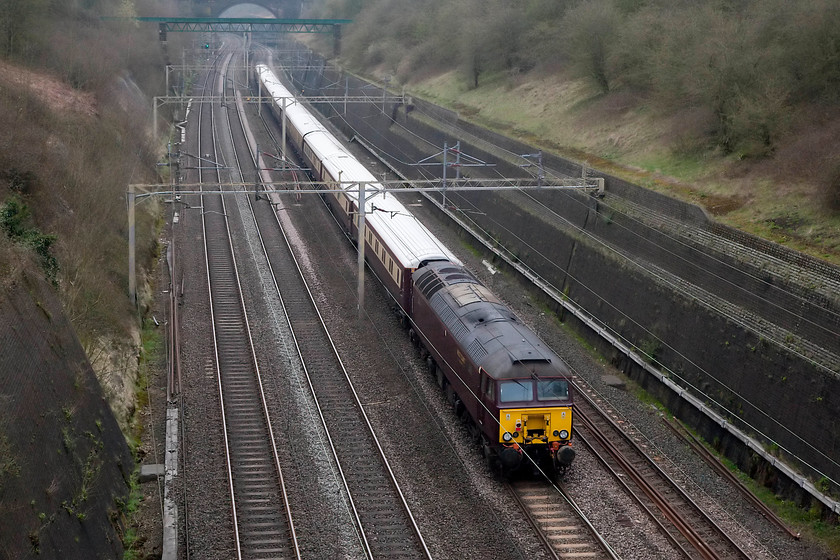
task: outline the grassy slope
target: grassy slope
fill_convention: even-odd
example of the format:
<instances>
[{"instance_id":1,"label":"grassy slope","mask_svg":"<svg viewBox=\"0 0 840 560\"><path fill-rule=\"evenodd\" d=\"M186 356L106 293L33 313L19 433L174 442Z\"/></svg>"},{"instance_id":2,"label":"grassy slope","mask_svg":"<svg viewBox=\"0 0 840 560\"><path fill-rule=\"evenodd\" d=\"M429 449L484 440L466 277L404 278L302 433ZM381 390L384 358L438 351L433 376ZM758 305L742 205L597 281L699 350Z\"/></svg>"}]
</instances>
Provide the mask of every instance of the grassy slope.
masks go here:
<instances>
[{"instance_id":1,"label":"grassy slope","mask_svg":"<svg viewBox=\"0 0 840 560\"><path fill-rule=\"evenodd\" d=\"M513 78L503 74L484 78L478 89L468 90L454 71L420 80L408 86L410 91L459 111L462 117L515 136L544 148L578 160L587 160L594 167L703 206L720 221L840 265L840 214L827 212L820 193L821 165L828 165L821 150L807 150L831 138L840 128L840 115L821 115L816 127L800 114L773 158L761 161L742 160L736 155L725 157L714 151L687 145L691 141L693 116L689 113L653 114L643 100L626 91L600 95L585 82L564 78L562 73L540 74L535 72Z\"/></svg>"}]
</instances>

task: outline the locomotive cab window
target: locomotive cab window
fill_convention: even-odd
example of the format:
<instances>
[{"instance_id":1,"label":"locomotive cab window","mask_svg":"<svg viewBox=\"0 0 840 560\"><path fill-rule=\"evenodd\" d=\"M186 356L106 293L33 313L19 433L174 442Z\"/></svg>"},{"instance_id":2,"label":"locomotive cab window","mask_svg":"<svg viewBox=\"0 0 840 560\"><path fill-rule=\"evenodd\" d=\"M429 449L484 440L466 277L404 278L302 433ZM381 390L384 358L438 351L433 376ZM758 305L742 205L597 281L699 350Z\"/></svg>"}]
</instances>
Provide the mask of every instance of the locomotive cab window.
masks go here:
<instances>
[{"instance_id":1,"label":"locomotive cab window","mask_svg":"<svg viewBox=\"0 0 840 560\"><path fill-rule=\"evenodd\" d=\"M541 401L552 401L569 400L569 392L568 381L564 379L553 379L551 380L540 380L537 384L537 398Z\"/></svg>"},{"instance_id":2,"label":"locomotive cab window","mask_svg":"<svg viewBox=\"0 0 840 560\"><path fill-rule=\"evenodd\" d=\"M520 380L506 380L499 383L500 393L499 400L503 403L512 402L533 401L533 380L523 379Z\"/></svg>"}]
</instances>

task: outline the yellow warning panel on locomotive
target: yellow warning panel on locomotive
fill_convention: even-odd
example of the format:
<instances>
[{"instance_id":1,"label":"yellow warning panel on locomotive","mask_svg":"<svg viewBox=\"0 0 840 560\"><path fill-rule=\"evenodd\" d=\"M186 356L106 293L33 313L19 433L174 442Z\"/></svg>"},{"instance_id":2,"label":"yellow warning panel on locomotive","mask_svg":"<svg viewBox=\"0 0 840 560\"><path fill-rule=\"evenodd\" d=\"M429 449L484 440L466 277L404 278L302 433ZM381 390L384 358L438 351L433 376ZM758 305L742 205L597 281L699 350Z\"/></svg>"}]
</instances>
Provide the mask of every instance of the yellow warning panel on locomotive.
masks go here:
<instances>
[{"instance_id":1,"label":"yellow warning panel on locomotive","mask_svg":"<svg viewBox=\"0 0 840 560\"><path fill-rule=\"evenodd\" d=\"M571 438L572 420L572 409L570 405L565 407L500 409L500 420L499 441L503 443L516 442L522 444L545 444L556 441L566 442Z\"/></svg>"}]
</instances>

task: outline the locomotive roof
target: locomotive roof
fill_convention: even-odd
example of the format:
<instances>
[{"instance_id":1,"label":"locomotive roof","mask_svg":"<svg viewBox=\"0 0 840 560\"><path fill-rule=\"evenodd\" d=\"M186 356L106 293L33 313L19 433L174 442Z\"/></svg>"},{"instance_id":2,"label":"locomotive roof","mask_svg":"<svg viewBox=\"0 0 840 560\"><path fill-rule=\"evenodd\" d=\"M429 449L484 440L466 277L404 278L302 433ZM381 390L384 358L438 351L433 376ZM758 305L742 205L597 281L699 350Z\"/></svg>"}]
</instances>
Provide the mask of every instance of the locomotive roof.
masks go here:
<instances>
[{"instance_id":1,"label":"locomotive roof","mask_svg":"<svg viewBox=\"0 0 840 560\"><path fill-rule=\"evenodd\" d=\"M358 183L365 182L368 199L365 205L365 217L367 225L377 232L382 240L403 268L417 268L426 261L445 260L461 264L458 259L390 193L384 191L370 198L370 190L382 190L382 185L312 114L305 106L294 99L285 102L287 117L332 176L339 179L347 197L358 206ZM276 100L283 98L292 99L293 95L277 78L266 65L257 65L257 73L268 93Z\"/></svg>"},{"instance_id":2,"label":"locomotive roof","mask_svg":"<svg viewBox=\"0 0 840 560\"><path fill-rule=\"evenodd\" d=\"M497 379L531 377L570 376L570 371L564 361L550 349L504 304L465 268L448 263L430 263L414 273L414 281L446 326L451 335L456 338L477 366L481 367L492 377Z\"/></svg>"}]
</instances>

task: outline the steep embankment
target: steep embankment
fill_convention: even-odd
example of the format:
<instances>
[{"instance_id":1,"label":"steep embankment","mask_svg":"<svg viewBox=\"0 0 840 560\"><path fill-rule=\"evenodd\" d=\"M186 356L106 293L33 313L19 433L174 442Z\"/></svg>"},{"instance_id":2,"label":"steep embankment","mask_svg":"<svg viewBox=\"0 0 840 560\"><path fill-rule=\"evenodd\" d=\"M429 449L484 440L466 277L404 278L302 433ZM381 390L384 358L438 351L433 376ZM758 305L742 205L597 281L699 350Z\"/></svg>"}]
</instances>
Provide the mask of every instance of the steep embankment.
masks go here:
<instances>
[{"instance_id":1,"label":"steep embankment","mask_svg":"<svg viewBox=\"0 0 840 560\"><path fill-rule=\"evenodd\" d=\"M142 96L127 86L131 80L126 76L116 77L102 95L80 90L47 73L0 61L0 173L0 209L9 209L11 201L16 210L4 213L0 235L25 238L13 230L21 228L52 239L49 246L40 249L56 260L51 279L56 283L60 299L124 430L134 408L133 380L136 370L139 333L126 293L127 214L124 200L128 182L152 182L154 166L148 139L136 123L146 124L147 113ZM138 208L138 259L143 265L155 257L154 204Z\"/></svg>"},{"instance_id":2,"label":"steep embankment","mask_svg":"<svg viewBox=\"0 0 840 560\"><path fill-rule=\"evenodd\" d=\"M7 558L116 558L122 555L120 532L120 504L124 502L134 464L124 438L54 290L43 278L43 274L23 251L2 238L0 245L0 346L0 516L0 547Z\"/></svg>"},{"instance_id":3,"label":"steep embankment","mask_svg":"<svg viewBox=\"0 0 840 560\"><path fill-rule=\"evenodd\" d=\"M124 44L115 46L97 17L77 21L64 16L60 31L50 35L56 46L36 62L44 66L37 69L7 60L0 62L0 520L0 556L12 558L116 558L122 556L120 504L124 504L134 463L125 441L134 414L139 341L136 311L126 297L127 218L124 195L128 183L155 183L155 157L148 130L149 102L132 78L142 77L161 52L153 29L148 41L141 42L142 30L127 29ZM137 214L137 257L141 272L156 258L155 203L142 205ZM140 276L141 302L148 289Z\"/></svg>"},{"instance_id":4,"label":"steep embankment","mask_svg":"<svg viewBox=\"0 0 840 560\"><path fill-rule=\"evenodd\" d=\"M840 40L840 10L835 0L686 2L597 0L572 2L481 0L415 2L411 0L335 0L312 3L311 9L321 17L347 17L353 20L341 37L342 64L394 89L420 93L459 112L460 116L579 161L585 160L598 169L704 206L727 224L840 263L840 159L834 146L840 130L840 74L837 63ZM329 40L314 38L322 53L333 51Z\"/></svg>"}]
</instances>

